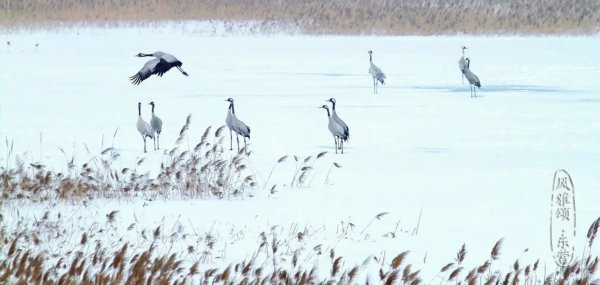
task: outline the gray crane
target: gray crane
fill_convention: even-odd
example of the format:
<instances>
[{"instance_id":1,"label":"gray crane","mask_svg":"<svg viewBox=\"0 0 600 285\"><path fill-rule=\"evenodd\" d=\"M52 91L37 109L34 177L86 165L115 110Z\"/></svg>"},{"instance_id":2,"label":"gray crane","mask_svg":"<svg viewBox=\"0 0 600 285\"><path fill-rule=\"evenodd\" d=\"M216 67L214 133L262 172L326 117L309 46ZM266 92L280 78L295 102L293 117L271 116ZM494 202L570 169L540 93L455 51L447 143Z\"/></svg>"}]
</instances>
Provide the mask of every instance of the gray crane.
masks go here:
<instances>
[{"instance_id":1,"label":"gray crane","mask_svg":"<svg viewBox=\"0 0 600 285\"><path fill-rule=\"evenodd\" d=\"M143 139L144 145L144 153L146 153L146 138L150 138L155 139L154 134L154 132L150 124L143 120L141 116L141 102L138 102L138 113L137 128Z\"/></svg>"},{"instance_id":2,"label":"gray crane","mask_svg":"<svg viewBox=\"0 0 600 285\"><path fill-rule=\"evenodd\" d=\"M465 68L468 68L468 64L464 57L465 55L465 49L469 49L465 46L461 46L462 52L462 57L459 59L458 64L459 68L461 72L462 82L464 85L464 72L463 72Z\"/></svg>"},{"instance_id":3,"label":"gray crane","mask_svg":"<svg viewBox=\"0 0 600 285\"><path fill-rule=\"evenodd\" d=\"M243 122L236 117L235 112L234 105L234 101L231 97L224 101L230 102L228 109L228 113L226 119L226 124L230 131L230 150L232 150L232 131L236 132L236 136L238 151L240 150L239 145L239 135L243 136L244 144L244 148L246 148L246 138L250 139L250 128Z\"/></svg>"},{"instance_id":4,"label":"gray crane","mask_svg":"<svg viewBox=\"0 0 600 285\"><path fill-rule=\"evenodd\" d=\"M172 67L176 67L183 75L188 76L188 74L181 68L182 62L170 54L158 51L151 54L140 53L135 56L140 57L156 57L153 59L148 61L137 74L129 78L134 85L139 85L143 81L152 75L158 75L160 78L165 73L171 69Z\"/></svg>"},{"instance_id":5,"label":"gray crane","mask_svg":"<svg viewBox=\"0 0 600 285\"><path fill-rule=\"evenodd\" d=\"M340 118L339 117L336 112L336 102L335 98L331 98L328 100L327 101L332 103L331 113L331 117L339 124L341 125L344 130L345 141L347 142L349 138L349 128L345 122Z\"/></svg>"},{"instance_id":6,"label":"gray crane","mask_svg":"<svg viewBox=\"0 0 600 285\"><path fill-rule=\"evenodd\" d=\"M153 101L148 104L152 106L152 117L150 121L150 124L156 137L156 148L160 150L159 143L159 138L162 131L162 120L158 117L155 115L154 111L155 107L155 103Z\"/></svg>"},{"instance_id":7,"label":"gray crane","mask_svg":"<svg viewBox=\"0 0 600 285\"><path fill-rule=\"evenodd\" d=\"M372 76L373 78L374 90L374 94L377 94L377 87L378 83L380 83L384 86L386 77L385 75L380 68L373 64L372 59L372 55L373 51L369 50L370 64L369 72Z\"/></svg>"},{"instance_id":8,"label":"gray crane","mask_svg":"<svg viewBox=\"0 0 600 285\"><path fill-rule=\"evenodd\" d=\"M327 112L328 120L328 128L334 138L335 149L336 155L339 147L340 150L343 155L343 141L348 139L348 138L344 130L343 126L333 119L333 118L330 113L329 109L327 105L324 105L318 108L324 108Z\"/></svg>"},{"instance_id":9,"label":"gray crane","mask_svg":"<svg viewBox=\"0 0 600 285\"><path fill-rule=\"evenodd\" d=\"M470 59L466 57L467 64L466 68L463 71L464 76L466 77L469 82L470 86L471 93L471 97L477 97L476 94L476 87L481 89L481 84L479 79L470 69Z\"/></svg>"}]
</instances>

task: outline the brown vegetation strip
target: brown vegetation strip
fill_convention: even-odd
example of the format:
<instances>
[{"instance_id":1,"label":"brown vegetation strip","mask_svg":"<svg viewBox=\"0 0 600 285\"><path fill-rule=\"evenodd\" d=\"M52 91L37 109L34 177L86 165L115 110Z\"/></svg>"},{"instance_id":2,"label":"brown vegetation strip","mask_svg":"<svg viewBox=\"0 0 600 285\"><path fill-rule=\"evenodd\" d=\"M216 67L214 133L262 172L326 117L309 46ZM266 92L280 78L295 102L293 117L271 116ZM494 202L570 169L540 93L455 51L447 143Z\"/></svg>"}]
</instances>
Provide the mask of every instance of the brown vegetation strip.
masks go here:
<instances>
[{"instance_id":1,"label":"brown vegetation strip","mask_svg":"<svg viewBox=\"0 0 600 285\"><path fill-rule=\"evenodd\" d=\"M522 268L518 258L507 272L502 272L494 263L501 246L501 242L496 243L489 258L470 270L461 266L467 252L464 244L458 252L455 261L443 267L439 273L433 278L422 276L421 271L413 269L413 265L404 261L409 252L402 252L390 261L371 256L364 260L361 265L346 265L342 256L336 256L332 249L330 268L320 268L318 262L310 269L298 265L294 258L291 262L283 258L277 258L277 248L278 240L273 236L273 246L269 247L262 244L250 259L231 264L225 268L211 268L199 270L199 261L184 260L183 254L177 252L162 254L155 252L156 244L160 239L155 236L153 244L146 248L139 248L126 243L108 248L102 247L99 243L90 250L85 251L76 249L57 261L38 249L39 243L26 241L33 240L29 233L19 232L8 233L0 229L0 283L19 284L362 284L377 280L378 284L425 284L423 277L431 283L492 284L579 284L583 285L598 284L598 257L589 253L594 240L588 239L589 246L580 258L563 268L557 268L556 272L539 269L539 260ZM268 262L260 263L256 260L258 253L266 250L273 259L272 267ZM332 273L327 277L321 277L316 272L328 272ZM83 234L81 244L87 243L87 233ZM368 264L378 264L374 267L367 267ZM269 242L265 236L263 242Z\"/></svg>"},{"instance_id":2,"label":"brown vegetation strip","mask_svg":"<svg viewBox=\"0 0 600 285\"><path fill-rule=\"evenodd\" d=\"M73 0L1 0L0 5L0 25L7 28L43 24L51 21L74 22L96 25L118 24L123 22L134 23L170 20L211 20L256 21L267 24L278 23L299 28L302 32L314 34L385 34L389 35L422 34L426 35L467 33L472 34L508 33L525 34L544 34L589 33L597 32L600 25L600 1L594 0L569 1L559 0L511 0L501 1L459 0L455 1L437 0L382 0L330 1L309 0L305 1L279 0L207 0L203 1L181 0L160 0L146 1L124 0L101 0L95 1Z\"/></svg>"}]
</instances>

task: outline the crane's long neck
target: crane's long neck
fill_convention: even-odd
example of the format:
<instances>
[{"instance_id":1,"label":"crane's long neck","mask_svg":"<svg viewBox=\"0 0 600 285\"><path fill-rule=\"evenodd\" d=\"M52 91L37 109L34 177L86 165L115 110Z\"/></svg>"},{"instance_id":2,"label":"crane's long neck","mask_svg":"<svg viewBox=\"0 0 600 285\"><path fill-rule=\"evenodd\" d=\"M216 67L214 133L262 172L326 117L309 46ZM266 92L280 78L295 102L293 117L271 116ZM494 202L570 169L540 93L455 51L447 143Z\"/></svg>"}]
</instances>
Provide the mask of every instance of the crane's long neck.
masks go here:
<instances>
[{"instance_id":1,"label":"crane's long neck","mask_svg":"<svg viewBox=\"0 0 600 285\"><path fill-rule=\"evenodd\" d=\"M370 60L371 63L372 61L372 53L369 54Z\"/></svg>"},{"instance_id":2,"label":"crane's long neck","mask_svg":"<svg viewBox=\"0 0 600 285\"><path fill-rule=\"evenodd\" d=\"M155 105L154 104L150 105L152 106L152 113L154 116L154 111Z\"/></svg>"},{"instance_id":3,"label":"crane's long neck","mask_svg":"<svg viewBox=\"0 0 600 285\"><path fill-rule=\"evenodd\" d=\"M233 101L232 103L231 101L229 108L233 114L235 114L234 105Z\"/></svg>"},{"instance_id":4,"label":"crane's long neck","mask_svg":"<svg viewBox=\"0 0 600 285\"><path fill-rule=\"evenodd\" d=\"M463 47L462 52L462 53L463 58L465 54L465 50Z\"/></svg>"},{"instance_id":5,"label":"crane's long neck","mask_svg":"<svg viewBox=\"0 0 600 285\"><path fill-rule=\"evenodd\" d=\"M141 104L138 104L138 114L140 118L141 116Z\"/></svg>"},{"instance_id":6,"label":"crane's long neck","mask_svg":"<svg viewBox=\"0 0 600 285\"><path fill-rule=\"evenodd\" d=\"M332 110L335 110L336 102L334 101L332 101Z\"/></svg>"},{"instance_id":7,"label":"crane's long neck","mask_svg":"<svg viewBox=\"0 0 600 285\"><path fill-rule=\"evenodd\" d=\"M330 117L330 113L329 109L325 109L327 112L327 116Z\"/></svg>"}]
</instances>

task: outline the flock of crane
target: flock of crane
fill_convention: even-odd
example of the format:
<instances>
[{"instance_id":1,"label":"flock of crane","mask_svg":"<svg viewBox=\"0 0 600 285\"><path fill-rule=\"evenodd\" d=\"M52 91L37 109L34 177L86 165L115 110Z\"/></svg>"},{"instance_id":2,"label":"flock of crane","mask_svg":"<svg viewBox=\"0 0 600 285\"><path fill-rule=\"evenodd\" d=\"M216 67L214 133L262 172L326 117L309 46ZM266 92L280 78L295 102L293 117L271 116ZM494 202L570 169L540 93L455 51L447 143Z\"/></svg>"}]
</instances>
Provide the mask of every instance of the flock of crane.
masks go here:
<instances>
[{"instance_id":1,"label":"flock of crane","mask_svg":"<svg viewBox=\"0 0 600 285\"><path fill-rule=\"evenodd\" d=\"M188 73L181 68L182 64L176 57L170 54L158 51L151 54L140 53L135 56L140 57L155 57L150 60L134 75L129 78L134 85L138 85L152 75L161 76L175 66L183 75L188 76ZM349 140L349 128L343 120L336 114L336 101L333 97L326 101L332 103L331 112L327 104L320 107L327 111L328 121L328 128L334 139L335 150L337 155L339 149L343 154L343 144ZM159 137L162 130L162 120L154 114L155 104L153 101L148 104L152 106L152 115L150 123L144 121L141 115L141 102L138 102L138 115L137 128L143 139L144 145L144 152L146 152L146 142L147 138L152 139L154 144L154 150L159 149ZM246 150L246 138L250 139L250 129L243 121L239 120L235 114L234 101L232 98L228 98L229 106L225 122L230 132L230 150L233 150L233 132L236 133L237 146L238 152L240 151L239 136L242 136L244 144L244 150ZM462 46L462 56L459 60L458 63L463 79L466 77L470 86L471 97L476 97L476 88L481 88L481 83L479 79L470 69L470 58L465 58L465 50L468 47ZM373 53L370 49L368 52L370 65L369 72L373 79L373 91L376 95L379 82L384 86L386 77L382 70L373 63Z\"/></svg>"}]
</instances>

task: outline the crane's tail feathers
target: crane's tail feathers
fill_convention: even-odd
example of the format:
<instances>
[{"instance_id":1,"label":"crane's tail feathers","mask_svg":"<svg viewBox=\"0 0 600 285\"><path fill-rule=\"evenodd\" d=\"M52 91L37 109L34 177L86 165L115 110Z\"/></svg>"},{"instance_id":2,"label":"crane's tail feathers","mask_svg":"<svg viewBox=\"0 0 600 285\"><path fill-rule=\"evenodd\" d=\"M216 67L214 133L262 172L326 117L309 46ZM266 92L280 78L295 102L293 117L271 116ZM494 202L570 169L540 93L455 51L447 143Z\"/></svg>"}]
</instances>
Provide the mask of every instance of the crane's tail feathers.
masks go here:
<instances>
[{"instance_id":1,"label":"crane's tail feathers","mask_svg":"<svg viewBox=\"0 0 600 285\"><path fill-rule=\"evenodd\" d=\"M381 73L379 74L377 74L376 79L378 81L383 85L385 85L385 80L386 78L385 74Z\"/></svg>"},{"instance_id":2,"label":"crane's tail feathers","mask_svg":"<svg viewBox=\"0 0 600 285\"><path fill-rule=\"evenodd\" d=\"M479 88L481 88L481 84L479 82L474 85L477 86Z\"/></svg>"},{"instance_id":3,"label":"crane's tail feathers","mask_svg":"<svg viewBox=\"0 0 600 285\"><path fill-rule=\"evenodd\" d=\"M242 132L238 133L243 136L241 137L244 137L250 139L250 134L249 130L246 132Z\"/></svg>"}]
</instances>

